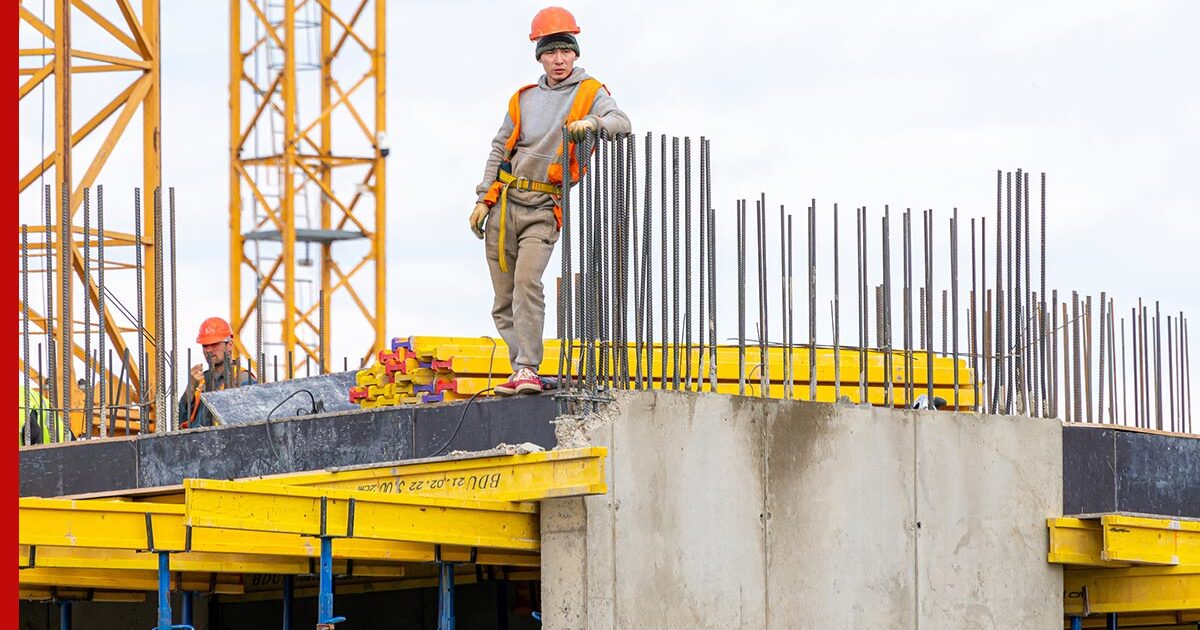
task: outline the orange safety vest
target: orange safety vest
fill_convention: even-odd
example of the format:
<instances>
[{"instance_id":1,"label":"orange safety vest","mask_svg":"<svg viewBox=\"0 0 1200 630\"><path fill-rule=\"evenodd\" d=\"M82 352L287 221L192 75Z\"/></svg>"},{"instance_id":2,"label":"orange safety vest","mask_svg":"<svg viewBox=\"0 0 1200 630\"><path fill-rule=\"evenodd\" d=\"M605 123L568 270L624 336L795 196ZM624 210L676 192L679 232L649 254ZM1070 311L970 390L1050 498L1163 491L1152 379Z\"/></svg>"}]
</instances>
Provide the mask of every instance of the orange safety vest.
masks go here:
<instances>
[{"instance_id":1,"label":"orange safety vest","mask_svg":"<svg viewBox=\"0 0 1200 630\"><path fill-rule=\"evenodd\" d=\"M596 95L600 89L609 90L595 78L587 78L579 84L571 107L563 125L583 119L590 111ZM505 153L501 163L509 162L514 154L516 144L520 136L521 129L520 96L523 92L536 86L536 83L521 87L511 98L508 105L508 113L514 124L512 132L505 143ZM561 160L561 144L554 160L548 167L547 180L550 184L559 185L563 183ZM498 179L491 186L484 197L484 202L490 207L496 203L505 185ZM571 181L578 182L580 174L580 166L576 159L574 142L569 142ZM562 220L561 208L557 200L554 209L557 225L561 229Z\"/></svg>"}]
</instances>

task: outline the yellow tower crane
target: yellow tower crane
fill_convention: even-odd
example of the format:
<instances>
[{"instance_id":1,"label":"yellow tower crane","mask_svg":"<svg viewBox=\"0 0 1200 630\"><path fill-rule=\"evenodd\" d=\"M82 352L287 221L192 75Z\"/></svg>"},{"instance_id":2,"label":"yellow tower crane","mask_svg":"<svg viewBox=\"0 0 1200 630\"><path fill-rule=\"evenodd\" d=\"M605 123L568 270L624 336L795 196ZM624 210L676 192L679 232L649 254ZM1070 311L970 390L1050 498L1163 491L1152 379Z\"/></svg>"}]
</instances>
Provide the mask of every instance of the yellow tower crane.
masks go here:
<instances>
[{"instance_id":1,"label":"yellow tower crane","mask_svg":"<svg viewBox=\"0 0 1200 630\"><path fill-rule=\"evenodd\" d=\"M372 334L370 348L360 348L364 359L385 346L385 159L387 155L385 95L385 0L231 0L230 57L230 318L239 350L263 370L277 358L291 371L312 361L329 370L330 312L336 299L358 312Z\"/></svg>"}]
</instances>

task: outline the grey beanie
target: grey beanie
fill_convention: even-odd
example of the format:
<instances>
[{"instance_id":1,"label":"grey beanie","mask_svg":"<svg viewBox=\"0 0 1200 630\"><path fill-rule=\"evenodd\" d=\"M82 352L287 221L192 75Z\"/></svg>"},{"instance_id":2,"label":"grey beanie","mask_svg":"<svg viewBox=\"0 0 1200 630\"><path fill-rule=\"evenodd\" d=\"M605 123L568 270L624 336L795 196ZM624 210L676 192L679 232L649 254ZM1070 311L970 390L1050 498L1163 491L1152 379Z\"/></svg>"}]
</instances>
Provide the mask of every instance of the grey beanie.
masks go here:
<instances>
[{"instance_id":1,"label":"grey beanie","mask_svg":"<svg viewBox=\"0 0 1200 630\"><path fill-rule=\"evenodd\" d=\"M579 46L575 37L569 33L558 33L546 36L538 40L535 50L535 60L540 60L541 55L546 52L559 49L566 49L574 51L577 56L581 56Z\"/></svg>"}]
</instances>

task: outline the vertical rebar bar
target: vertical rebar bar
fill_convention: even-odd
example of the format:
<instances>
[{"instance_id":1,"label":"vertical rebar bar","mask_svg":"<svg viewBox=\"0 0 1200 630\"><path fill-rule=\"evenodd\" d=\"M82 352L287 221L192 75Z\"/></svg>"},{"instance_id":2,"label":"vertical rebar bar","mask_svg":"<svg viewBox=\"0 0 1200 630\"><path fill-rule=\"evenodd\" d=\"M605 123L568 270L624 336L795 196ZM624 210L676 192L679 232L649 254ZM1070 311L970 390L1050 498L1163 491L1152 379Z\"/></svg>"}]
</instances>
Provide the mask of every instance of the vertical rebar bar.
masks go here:
<instances>
[{"instance_id":1,"label":"vertical rebar bar","mask_svg":"<svg viewBox=\"0 0 1200 630\"><path fill-rule=\"evenodd\" d=\"M50 370L45 374L40 367L38 373L45 376L44 383L38 386L43 398L49 398L49 404L52 409L57 407L56 367L57 363L55 348L55 309L53 295L55 275L53 251L54 247L52 190L50 185L46 185L43 190L44 194L44 215L43 234L44 270L46 299L43 319L46 338L46 366ZM46 415L42 412L41 416L45 422ZM43 353L39 350L39 360Z\"/></svg>"},{"instance_id":2,"label":"vertical rebar bar","mask_svg":"<svg viewBox=\"0 0 1200 630\"><path fill-rule=\"evenodd\" d=\"M791 375L791 352L788 343L788 321L787 317L788 299L788 286L787 261L790 256L790 252L787 248L785 207L781 204L779 209L781 254L780 259L781 272L780 281L781 285L780 320L782 331L781 339L783 351L782 355L783 363L782 367L783 373L783 398L790 401L793 397Z\"/></svg>"},{"instance_id":3,"label":"vertical rebar bar","mask_svg":"<svg viewBox=\"0 0 1200 630\"><path fill-rule=\"evenodd\" d=\"M672 137L672 212L673 220L672 225L673 231L672 274L672 340L673 344L672 361L672 369L673 389L680 390L680 361L681 357L680 312L680 270L679 266L680 258L680 215L679 192L679 137Z\"/></svg>"},{"instance_id":4,"label":"vertical rebar bar","mask_svg":"<svg viewBox=\"0 0 1200 630\"><path fill-rule=\"evenodd\" d=\"M972 405L974 410L978 410L979 400L979 355L977 329L978 318L976 250L976 233L975 218L971 217L971 278L970 301L970 311L968 339L969 352L971 359Z\"/></svg>"},{"instance_id":5,"label":"vertical rebar bar","mask_svg":"<svg viewBox=\"0 0 1200 630\"><path fill-rule=\"evenodd\" d=\"M893 344L892 338L891 281L890 252L890 206L885 204L881 230L882 246L882 257L883 319L881 329L884 342L883 356L884 362L884 405L889 408L894 407L895 400L894 393Z\"/></svg>"},{"instance_id":6,"label":"vertical rebar bar","mask_svg":"<svg viewBox=\"0 0 1200 630\"><path fill-rule=\"evenodd\" d=\"M55 416L55 421L51 423L51 442L58 442L62 425L70 426L71 400L71 378L73 335L73 305L70 295L71 269L64 263L58 271L61 284L61 295L60 326L66 346L59 349L61 389L59 393L62 413ZM68 261L72 245L71 222L70 191L65 185L61 191L61 210L59 244L61 261Z\"/></svg>"},{"instance_id":7,"label":"vertical rebar bar","mask_svg":"<svg viewBox=\"0 0 1200 630\"><path fill-rule=\"evenodd\" d=\"M816 276L817 272L816 211L816 201L814 197L809 208L808 234L809 240L809 330L810 334L809 343L809 401L817 401L817 396L816 343L817 317L816 301L817 285ZM864 236L866 227L864 220Z\"/></svg>"},{"instance_id":8,"label":"vertical rebar bar","mask_svg":"<svg viewBox=\"0 0 1200 630\"><path fill-rule=\"evenodd\" d=\"M925 238L926 312L932 315L933 276L933 227L934 221L933 210L929 209L926 213L925 230ZM934 408L933 347L932 321L927 329L926 349L927 393L930 410Z\"/></svg>"},{"instance_id":9,"label":"vertical rebar bar","mask_svg":"<svg viewBox=\"0 0 1200 630\"><path fill-rule=\"evenodd\" d=\"M840 320L839 229L839 210L836 202L833 207L833 303L834 307L832 316L833 326L834 389L834 398L836 402L841 400ZM790 228L789 226L789 243L788 247L789 259L789 270L791 257ZM790 285L790 274L789 272L788 304L791 302ZM791 347L789 339L788 353L790 362L791 354ZM792 376L789 370L789 385Z\"/></svg>"},{"instance_id":10,"label":"vertical rebar bar","mask_svg":"<svg viewBox=\"0 0 1200 630\"><path fill-rule=\"evenodd\" d=\"M1003 172L997 169L996 192L996 239L994 307L995 319L993 334L993 350L995 354L993 373L991 399L991 413L998 413L1001 408L1001 394L1004 384L1005 369L1004 320L1002 249L1003 225L1002 204Z\"/></svg>"},{"instance_id":11,"label":"vertical rebar bar","mask_svg":"<svg viewBox=\"0 0 1200 630\"><path fill-rule=\"evenodd\" d=\"M1167 352L1167 370L1168 412L1169 430L1173 432L1177 430L1176 426L1174 384L1174 352L1172 324L1172 318L1169 314L1166 319L1167 325L1167 342L1166 346Z\"/></svg>"},{"instance_id":12,"label":"vertical rebar bar","mask_svg":"<svg viewBox=\"0 0 1200 630\"><path fill-rule=\"evenodd\" d=\"M1100 295L1098 363L1097 404L1096 422L1104 423L1105 366L1106 354L1105 354L1107 338L1106 327L1106 310L1107 294L1102 291Z\"/></svg>"},{"instance_id":13,"label":"vertical rebar bar","mask_svg":"<svg viewBox=\"0 0 1200 630\"><path fill-rule=\"evenodd\" d=\"M1013 193L1012 172L1007 172L1005 180L1005 245L1006 283L1004 287L1005 307L1004 335L1005 379L1004 409L1006 414L1013 414L1016 384L1015 363L1015 340L1013 327L1015 298L1013 287L1014 282L1013 256L1014 252L1013 241Z\"/></svg>"},{"instance_id":14,"label":"vertical rebar bar","mask_svg":"<svg viewBox=\"0 0 1200 630\"><path fill-rule=\"evenodd\" d=\"M685 136L683 140L684 156L683 166L684 196L684 238L685 242L684 261L685 278L684 291L684 319L683 323L684 335L684 354L685 358L684 377L685 389L692 391L692 347L693 343L692 328L693 315L692 288L692 248L691 243L692 229L691 206L691 160L690 137Z\"/></svg>"},{"instance_id":15,"label":"vertical rebar bar","mask_svg":"<svg viewBox=\"0 0 1200 630\"><path fill-rule=\"evenodd\" d=\"M651 272L653 224L652 200L653 148L653 133L647 132L645 140L645 166L643 196L643 217L644 221L643 242L643 273L645 324L647 387L653 390L654 378L654 320L653 277Z\"/></svg>"},{"instance_id":16,"label":"vertical rebar bar","mask_svg":"<svg viewBox=\"0 0 1200 630\"><path fill-rule=\"evenodd\" d=\"M767 377L768 358L767 353L767 284L766 277L765 206L765 199L758 199L756 203L756 233L757 261L756 274L758 293L758 340L759 358L757 366L759 374L759 396L767 397L770 383Z\"/></svg>"},{"instance_id":17,"label":"vertical rebar bar","mask_svg":"<svg viewBox=\"0 0 1200 630\"><path fill-rule=\"evenodd\" d=\"M1130 330L1133 388L1135 427L1141 427L1144 420L1142 412L1142 403L1144 399L1144 395L1141 385L1140 338L1139 307L1132 307L1130 318L1131 332Z\"/></svg>"},{"instance_id":18,"label":"vertical rebar bar","mask_svg":"<svg viewBox=\"0 0 1200 630\"><path fill-rule=\"evenodd\" d=\"M106 312L105 255L105 241L106 237L104 223L103 185L99 185L96 192L97 202L97 301L96 306L101 328L98 338L98 352L101 362L101 376L98 380L100 405L100 422L99 433L101 438L107 438L109 427L107 408L109 403L107 396L109 379L112 372L111 366L112 360L110 350L106 353L106 334L103 317ZM104 371L104 359L108 355L108 369Z\"/></svg>"},{"instance_id":19,"label":"vertical rebar bar","mask_svg":"<svg viewBox=\"0 0 1200 630\"><path fill-rule=\"evenodd\" d=\"M698 260L700 266L697 309L698 313L698 328L697 391L702 391L706 375L705 362L706 356L705 351L707 335L706 321L708 308L706 299L707 271L707 257L712 255L708 251L708 227L707 223L708 207L705 164L706 139L701 135L699 146L698 189L699 205Z\"/></svg>"},{"instance_id":20,"label":"vertical rebar bar","mask_svg":"<svg viewBox=\"0 0 1200 630\"><path fill-rule=\"evenodd\" d=\"M170 417L166 402L166 346L163 335L166 330L164 289L165 282L163 249L164 239L161 188L155 187L153 195L153 211L154 237L151 244L154 249L153 261L155 277L155 305L154 314L155 335L153 339L155 372L154 383L154 416L156 433L164 433L172 429Z\"/></svg>"},{"instance_id":21,"label":"vertical rebar bar","mask_svg":"<svg viewBox=\"0 0 1200 630\"><path fill-rule=\"evenodd\" d=\"M794 352L795 348L794 327L794 284L792 215L788 213L786 223L786 273L785 320L785 351L788 358L788 367L786 375L789 389L789 398L794 398Z\"/></svg>"},{"instance_id":22,"label":"vertical rebar bar","mask_svg":"<svg viewBox=\"0 0 1200 630\"><path fill-rule=\"evenodd\" d=\"M858 331L859 340L857 354L859 377L859 402L863 404L867 403L867 387L866 382L867 370L864 350L866 346L865 320L864 277L864 271L862 262L863 254L863 239L862 235L863 223L861 209L856 207L856 270L857 274L856 281Z\"/></svg>"},{"instance_id":23,"label":"vertical rebar bar","mask_svg":"<svg viewBox=\"0 0 1200 630\"><path fill-rule=\"evenodd\" d=\"M177 364L178 350L178 307L176 217L175 190L173 186L168 188L168 230L169 252L169 282L171 301L170 333L171 339L168 409L172 419L171 429L179 429L179 420L177 416L178 398L178 368Z\"/></svg>"},{"instance_id":24,"label":"vertical rebar bar","mask_svg":"<svg viewBox=\"0 0 1200 630\"><path fill-rule=\"evenodd\" d=\"M1072 406L1075 415L1072 419L1076 422L1081 422L1084 418L1082 407L1083 403L1081 369L1081 345L1080 306L1079 295L1077 291L1072 291L1072 308L1071 321L1072 331L1071 335L1072 389Z\"/></svg>"},{"instance_id":25,"label":"vertical rebar bar","mask_svg":"<svg viewBox=\"0 0 1200 630\"><path fill-rule=\"evenodd\" d=\"M1024 295L1022 284L1023 197L1022 192L1024 176L1021 168L1016 170L1015 195L1015 222L1016 228L1013 252L1015 259L1015 285L1011 287L1012 309L1014 329L1013 344L1014 379L1013 384L1015 395L1017 413L1027 413L1027 408L1025 360L1024 315Z\"/></svg>"},{"instance_id":26,"label":"vertical rebar bar","mask_svg":"<svg viewBox=\"0 0 1200 630\"><path fill-rule=\"evenodd\" d=\"M958 217L957 208L954 208L950 226L951 274L952 345L953 375L953 387L954 407L956 411L960 411L960 376L959 372L958 323Z\"/></svg>"},{"instance_id":27,"label":"vertical rebar bar","mask_svg":"<svg viewBox=\"0 0 1200 630\"><path fill-rule=\"evenodd\" d=\"M913 380L915 366L914 361L913 314L912 310L913 288L912 232L911 209L907 208L903 217L903 334L904 356L904 401L906 407L911 407L914 398L915 388Z\"/></svg>"},{"instance_id":28,"label":"vertical rebar bar","mask_svg":"<svg viewBox=\"0 0 1200 630\"><path fill-rule=\"evenodd\" d=\"M1121 325L1121 402L1122 406L1121 411L1121 416L1122 424L1128 425L1129 421L1128 410L1127 354L1126 349L1125 318L1121 317L1120 321Z\"/></svg>"},{"instance_id":29,"label":"vertical rebar bar","mask_svg":"<svg viewBox=\"0 0 1200 630\"><path fill-rule=\"evenodd\" d=\"M141 204L141 188L135 188L134 195L135 251L136 279L137 319L135 326L138 343L137 357L138 363L138 377L137 400L139 424L139 433L147 433L147 426L145 420L147 410L145 402L146 382L146 367L143 359L145 352L144 305L143 278L143 254ZM131 387L130 394L134 393Z\"/></svg>"},{"instance_id":30,"label":"vertical rebar bar","mask_svg":"<svg viewBox=\"0 0 1200 630\"><path fill-rule=\"evenodd\" d=\"M746 376L746 338L745 334L746 300L745 292L746 286L746 263L745 200L737 200L737 248L738 310L738 392L740 396L745 396Z\"/></svg>"},{"instance_id":31,"label":"vertical rebar bar","mask_svg":"<svg viewBox=\"0 0 1200 630\"><path fill-rule=\"evenodd\" d=\"M1040 277L1040 295L1042 299L1041 313L1043 333L1039 339L1043 367L1040 382L1041 398L1040 403L1043 407L1042 417L1049 417L1044 408L1049 400L1048 387L1048 380L1045 366L1049 357L1045 332L1046 272L1046 172L1040 174L1041 179L1040 194L1041 201L1040 208L1040 263L1039 267Z\"/></svg>"},{"instance_id":32,"label":"vertical rebar bar","mask_svg":"<svg viewBox=\"0 0 1200 630\"><path fill-rule=\"evenodd\" d=\"M1161 321L1160 303L1156 299L1153 330L1154 358L1154 380L1155 414L1157 427L1160 431L1164 429L1162 373L1162 354Z\"/></svg>"},{"instance_id":33,"label":"vertical rebar bar","mask_svg":"<svg viewBox=\"0 0 1200 630\"><path fill-rule=\"evenodd\" d=\"M667 155L667 139L664 133L660 138L660 167L661 251L660 255L661 267L661 329L662 335L660 349L661 378L660 383L660 389L667 389L668 362L669 320L670 313L669 306L669 288L668 229L667 168L668 164Z\"/></svg>"},{"instance_id":34,"label":"vertical rebar bar","mask_svg":"<svg viewBox=\"0 0 1200 630\"><path fill-rule=\"evenodd\" d=\"M86 294L90 287L92 278L91 259L91 221L90 192L89 188L84 188L83 193L83 274L85 295L82 301L83 311L84 353L84 385L83 418L82 429L79 437L86 439L91 437L91 431L94 418L94 408L91 333L91 309ZM101 331L104 324L101 320Z\"/></svg>"},{"instance_id":35,"label":"vertical rebar bar","mask_svg":"<svg viewBox=\"0 0 1200 630\"><path fill-rule=\"evenodd\" d=\"M21 405L22 445L29 445L31 441L30 407L31 403L30 390L30 372L31 368L30 341L29 265L28 225L22 223L20 228L21 238L21 298L22 316L21 320L22 356L22 382Z\"/></svg>"}]
</instances>

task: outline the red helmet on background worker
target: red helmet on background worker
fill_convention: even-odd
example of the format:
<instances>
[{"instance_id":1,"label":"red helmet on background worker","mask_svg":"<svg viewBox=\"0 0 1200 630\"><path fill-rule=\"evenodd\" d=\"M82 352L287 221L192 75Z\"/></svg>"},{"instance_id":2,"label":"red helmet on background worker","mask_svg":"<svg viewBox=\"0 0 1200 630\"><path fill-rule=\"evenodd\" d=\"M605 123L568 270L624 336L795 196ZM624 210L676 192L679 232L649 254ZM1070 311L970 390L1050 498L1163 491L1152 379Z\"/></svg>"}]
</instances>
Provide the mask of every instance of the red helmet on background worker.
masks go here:
<instances>
[{"instance_id":1,"label":"red helmet on background worker","mask_svg":"<svg viewBox=\"0 0 1200 630\"><path fill-rule=\"evenodd\" d=\"M530 40L534 41L549 35L564 33L576 34L580 33L580 29L571 13L563 7L551 6L541 10L534 16L531 26Z\"/></svg>"},{"instance_id":2,"label":"red helmet on background worker","mask_svg":"<svg viewBox=\"0 0 1200 630\"><path fill-rule=\"evenodd\" d=\"M196 342L202 345L207 345L227 340L233 337L233 333L230 324L222 318L218 317L212 317L202 321Z\"/></svg>"}]
</instances>

